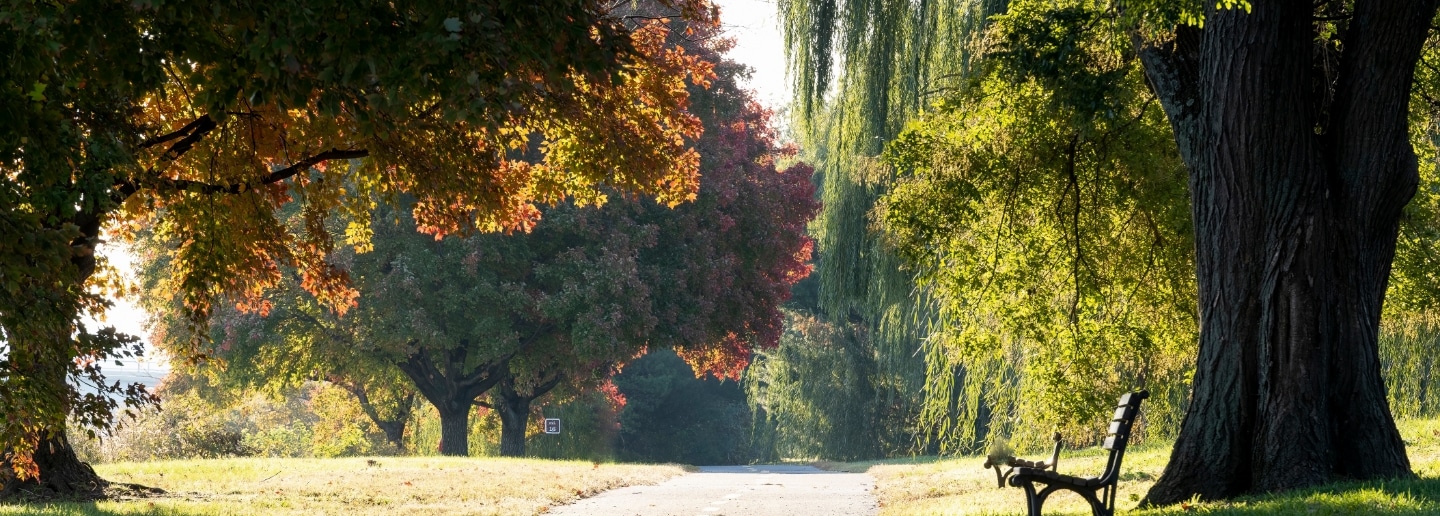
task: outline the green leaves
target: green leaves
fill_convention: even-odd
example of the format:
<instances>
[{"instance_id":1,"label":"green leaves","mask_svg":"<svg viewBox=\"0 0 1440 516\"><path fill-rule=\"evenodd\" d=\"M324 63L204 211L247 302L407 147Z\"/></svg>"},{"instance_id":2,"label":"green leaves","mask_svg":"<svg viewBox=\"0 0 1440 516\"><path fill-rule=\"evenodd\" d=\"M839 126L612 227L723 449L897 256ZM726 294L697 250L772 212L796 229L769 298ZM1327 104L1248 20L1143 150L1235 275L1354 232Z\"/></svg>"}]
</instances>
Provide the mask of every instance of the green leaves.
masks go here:
<instances>
[{"instance_id":1,"label":"green leaves","mask_svg":"<svg viewBox=\"0 0 1440 516\"><path fill-rule=\"evenodd\" d=\"M1194 337L1193 276L1186 177L1163 114L1152 101L1126 33L1138 23L1097 2L1010 2L1003 13L986 12L982 1L941 14L885 10L880 3L866 5L873 15L859 24L877 31L903 27L899 34L849 33L848 62L865 64L847 70L829 122L808 128L819 151L832 153L824 172L826 212L820 223L822 291L833 297L828 308L842 314L864 309L880 335L904 334L893 327L900 295L921 305L909 330L923 341L927 365L921 431L938 436L945 450L974 450L976 421L983 410L1006 415L991 424L997 430L1015 419L1046 425L1069 421L1066 432L1079 438L1098 428L1084 419L1137 383L1181 391ZM968 27L961 40L911 47L905 36L918 19L937 27ZM1176 421L1176 406L1159 404L1152 410L1157 432ZM910 277L884 273L895 254ZM883 69L890 62L917 63L916 71ZM879 166L869 157L877 140L885 143ZM1015 435L1023 442L1043 442L1046 432ZM988 23L963 25L982 11ZM927 102L901 107L924 93ZM878 237L886 245L873 249L867 241Z\"/></svg>"},{"instance_id":2,"label":"green leaves","mask_svg":"<svg viewBox=\"0 0 1440 516\"><path fill-rule=\"evenodd\" d=\"M443 20L443 24L446 30L452 33L456 33L461 32L463 25L459 18L451 17Z\"/></svg>"},{"instance_id":3,"label":"green leaves","mask_svg":"<svg viewBox=\"0 0 1440 516\"><path fill-rule=\"evenodd\" d=\"M43 93L48 86L44 83L36 81L33 85L31 90L25 95L33 102L41 102L47 99Z\"/></svg>"}]
</instances>

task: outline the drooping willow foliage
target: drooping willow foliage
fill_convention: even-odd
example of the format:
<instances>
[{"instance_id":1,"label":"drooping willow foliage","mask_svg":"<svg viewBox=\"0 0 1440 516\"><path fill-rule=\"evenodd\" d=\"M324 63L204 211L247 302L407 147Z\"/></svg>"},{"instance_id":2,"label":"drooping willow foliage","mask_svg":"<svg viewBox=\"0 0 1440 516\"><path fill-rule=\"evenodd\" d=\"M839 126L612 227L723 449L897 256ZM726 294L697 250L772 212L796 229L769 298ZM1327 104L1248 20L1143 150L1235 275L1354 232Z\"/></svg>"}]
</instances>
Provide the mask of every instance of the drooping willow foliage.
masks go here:
<instances>
[{"instance_id":1,"label":"drooping willow foliage","mask_svg":"<svg viewBox=\"0 0 1440 516\"><path fill-rule=\"evenodd\" d=\"M926 404L921 421L934 426L947 450L970 450L990 433L1024 444L1043 442L1056 427L1074 442L1096 439L1114 400L1123 392L1145 388L1153 395L1145 413L1148 434L1164 436L1177 427L1187 394L1186 380L1197 334L1191 235L1185 174L1164 116L1146 88L1142 69L1128 54L1086 33L1107 22L1104 13L1081 6L1039 8L1017 2L985 32L986 57L971 79L930 107L884 153L898 172L874 214L878 228L915 273L916 284L933 298L940 313L930 330ZM957 402L933 398L948 389L964 391ZM945 373L957 364L965 365L965 377Z\"/></svg>"},{"instance_id":2,"label":"drooping willow foliage","mask_svg":"<svg viewBox=\"0 0 1440 516\"><path fill-rule=\"evenodd\" d=\"M1178 425L1195 331L1188 220L1183 173L1161 111L1149 98L1137 65L1112 41L1087 41L1097 23L1115 23L1081 1L1054 6L991 0L926 1L792 1L780 5L794 85L799 141L817 167L824 211L813 227L821 257L817 267L821 307L831 320L861 319L868 327L881 362L915 383L917 434L936 440L943 452L973 451L992 433L1036 443L1062 422L1073 440L1088 439L1104 408L1121 391L1154 385L1168 387L1150 412L1160 434ZM1033 47L1054 55L1026 54Z\"/></svg>"},{"instance_id":3,"label":"drooping willow foliage","mask_svg":"<svg viewBox=\"0 0 1440 516\"><path fill-rule=\"evenodd\" d=\"M916 441L913 408L903 397L905 387L895 384L897 376L884 374L880 367L878 350L871 341L864 325L859 322L829 322L802 311L787 311L786 330L777 347L759 352L746 372L744 383L752 414L752 441L757 454L752 460L771 461L782 458L814 458L834 460L858 460L907 454Z\"/></svg>"},{"instance_id":4,"label":"drooping willow foliage","mask_svg":"<svg viewBox=\"0 0 1440 516\"><path fill-rule=\"evenodd\" d=\"M849 391L834 395L856 405L882 401L916 418L926 379L922 338L936 311L923 292L917 292L909 272L871 229L869 213L887 188L889 167L877 159L885 144L901 132L911 117L937 94L966 75L976 35L988 16L1002 10L1005 1L942 0L929 3L891 0L839 2L835 1L781 0L779 7L796 94L794 129L806 161L815 165L824 211L811 226L820 250L815 274L820 284L817 311L836 325L861 324L867 337L861 343L874 354L877 382L888 387L876 392L877 399L848 399ZM910 447L921 450L931 443L907 431Z\"/></svg>"}]
</instances>

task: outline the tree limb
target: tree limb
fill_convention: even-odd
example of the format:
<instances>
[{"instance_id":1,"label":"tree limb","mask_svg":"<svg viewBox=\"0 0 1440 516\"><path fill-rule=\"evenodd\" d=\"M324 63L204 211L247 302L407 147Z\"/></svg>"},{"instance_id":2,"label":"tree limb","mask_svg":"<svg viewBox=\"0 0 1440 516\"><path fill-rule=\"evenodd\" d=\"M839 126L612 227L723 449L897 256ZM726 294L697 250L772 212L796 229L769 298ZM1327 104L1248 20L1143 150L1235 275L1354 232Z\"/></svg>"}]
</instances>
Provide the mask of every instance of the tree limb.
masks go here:
<instances>
[{"instance_id":1,"label":"tree limb","mask_svg":"<svg viewBox=\"0 0 1440 516\"><path fill-rule=\"evenodd\" d=\"M218 126L209 116L205 115L173 132L144 141L138 147L142 149L179 139L166 150L155 167L148 169L144 180L122 180L115 183L118 188L119 202L145 187L167 191L193 191L210 194L238 194L246 190L250 184L273 184L287 179L314 166L329 160L362 158L370 155L367 149L345 149L333 148L295 162L289 166L272 172L260 178L254 183L239 183L220 185L182 179L172 179L161 177L159 173L186 153L200 140Z\"/></svg>"},{"instance_id":2,"label":"tree limb","mask_svg":"<svg viewBox=\"0 0 1440 516\"><path fill-rule=\"evenodd\" d=\"M1148 83L1160 101L1175 134L1183 160L1187 165L1193 164L1197 150L1203 143L1194 130L1203 108L1199 90L1199 59L1200 45L1204 33L1202 29L1188 26L1177 27L1174 39L1164 42L1147 42L1138 34L1132 34L1132 41L1146 73Z\"/></svg>"},{"instance_id":3,"label":"tree limb","mask_svg":"<svg viewBox=\"0 0 1440 516\"><path fill-rule=\"evenodd\" d=\"M144 149L182 137L191 135L198 127L207 124L214 125L213 121L207 114L187 124L181 128L173 132L145 140L138 145L138 148Z\"/></svg>"}]
</instances>

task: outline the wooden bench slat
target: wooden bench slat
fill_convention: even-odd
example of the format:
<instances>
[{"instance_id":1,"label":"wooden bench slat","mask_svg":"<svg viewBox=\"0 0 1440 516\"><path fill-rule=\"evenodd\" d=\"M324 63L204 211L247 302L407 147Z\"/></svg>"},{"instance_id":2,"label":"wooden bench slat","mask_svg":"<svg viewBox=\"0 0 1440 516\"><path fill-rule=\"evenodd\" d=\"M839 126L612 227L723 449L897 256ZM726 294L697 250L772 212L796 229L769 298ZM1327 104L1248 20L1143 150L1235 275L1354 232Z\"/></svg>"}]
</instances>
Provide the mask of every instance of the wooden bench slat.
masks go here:
<instances>
[{"instance_id":1,"label":"wooden bench slat","mask_svg":"<svg viewBox=\"0 0 1440 516\"><path fill-rule=\"evenodd\" d=\"M1112 420L1130 420L1134 418L1135 412L1135 408L1122 406L1116 409Z\"/></svg>"},{"instance_id":2,"label":"wooden bench slat","mask_svg":"<svg viewBox=\"0 0 1440 516\"><path fill-rule=\"evenodd\" d=\"M1121 429L1125 426L1123 420L1118 420L1116 421L1112 421L1107 432L1107 435L1114 435L1120 433Z\"/></svg>"},{"instance_id":3,"label":"wooden bench slat","mask_svg":"<svg viewBox=\"0 0 1440 516\"><path fill-rule=\"evenodd\" d=\"M1103 448L1109 450L1114 450L1118 445L1122 443L1126 436L1118 435L1111 435L1104 440Z\"/></svg>"}]
</instances>

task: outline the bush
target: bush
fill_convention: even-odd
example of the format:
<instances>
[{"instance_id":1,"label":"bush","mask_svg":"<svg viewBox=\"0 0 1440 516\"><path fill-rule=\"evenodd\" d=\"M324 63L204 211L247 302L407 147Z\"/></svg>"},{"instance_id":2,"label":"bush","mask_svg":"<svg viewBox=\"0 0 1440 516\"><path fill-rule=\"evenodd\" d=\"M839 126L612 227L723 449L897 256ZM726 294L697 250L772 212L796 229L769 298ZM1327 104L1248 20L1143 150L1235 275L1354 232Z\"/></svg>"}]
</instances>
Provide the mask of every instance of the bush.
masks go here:
<instances>
[{"instance_id":1,"label":"bush","mask_svg":"<svg viewBox=\"0 0 1440 516\"><path fill-rule=\"evenodd\" d=\"M91 462L105 462L253 456L276 457L331 457L398 453L358 406L353 396L344 390L325 382L308 382L300 387L272 396L252 392L230 397L219 396L202 388L161 388L161 407L146 410L110 434L91 440L82 429L72 429L71 439L82 459ZM189 382L181 381L175 384L190 386Z\"/></svg>"}]
</instances>

